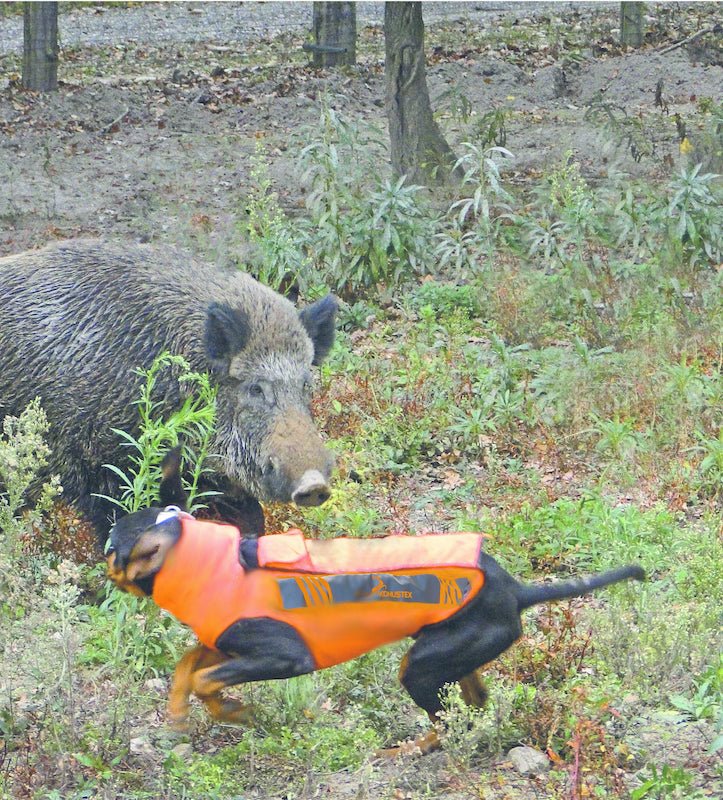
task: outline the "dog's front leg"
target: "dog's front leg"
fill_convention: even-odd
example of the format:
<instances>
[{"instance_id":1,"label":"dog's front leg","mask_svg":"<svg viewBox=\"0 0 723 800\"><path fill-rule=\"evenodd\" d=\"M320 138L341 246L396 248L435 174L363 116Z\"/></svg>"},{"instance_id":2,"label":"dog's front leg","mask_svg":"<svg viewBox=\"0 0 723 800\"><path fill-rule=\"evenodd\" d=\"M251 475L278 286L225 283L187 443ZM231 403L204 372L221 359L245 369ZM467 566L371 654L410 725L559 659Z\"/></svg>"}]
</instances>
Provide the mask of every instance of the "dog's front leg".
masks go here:
<instances>
[{"instance_id":1,"label":"dog's front leg","mask_svg":"<svg viewBox=\"0 0 723 800\"><path fill-rule=\"evenodd\" d=\"M171 725L175 730L186 731L189 708L189 698L192 691L194 673L201 669L208 668L227 659L225 655L199 644L186 652L177 664L172 680L169 694L168 707L168 713Z\"/></svg>"},{"instance_id":2,"label":"dog's front leg","mask_svg":"<svg viewBox=\"0 0 723 800\"><path fill-rule=\"evenodd\" d=\"M205 664L200 662L190 677L190 688L204 703L213 717L220 721L239 723L247 722L251 715L250 709L236 701L224 699L221 693L226 687L248 682L289 678L314 671L315 667L309 651L302 644L298 649L280 646L273 641L265 646L263 653L254 650L245 654L225 659L220 663ZM278 649L274 651L271 646L275 644Z\"/></svg>"}]
</instances>

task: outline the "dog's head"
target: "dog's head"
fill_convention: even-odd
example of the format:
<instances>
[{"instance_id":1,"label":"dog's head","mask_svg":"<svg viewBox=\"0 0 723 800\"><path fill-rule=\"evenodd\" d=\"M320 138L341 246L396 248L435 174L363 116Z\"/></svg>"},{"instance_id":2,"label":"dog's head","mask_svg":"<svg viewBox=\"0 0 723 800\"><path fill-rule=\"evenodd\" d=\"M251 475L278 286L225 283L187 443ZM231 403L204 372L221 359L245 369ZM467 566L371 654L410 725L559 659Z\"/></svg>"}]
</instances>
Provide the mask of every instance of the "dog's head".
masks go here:
<instances>
[{"instance_id":1,"label":"dog's head","mask_svg":"<svg viewBox=\"0 0 723 800\"><path fill-rule=\"evenodd\" d=\"M153 587L153 578L162 566L168 553L176 543L182 531L178 517L173 513L163 520L163 510L170 506L180 509L185 508L186 496L182 486L180 471L180 448L168 452L162 463L162 480L160 486L161 506L144 509L130 514L118 520L111 528L107 553L107 575L122 590L141 596L151 595Z\"/></svg>"}]
</instances>

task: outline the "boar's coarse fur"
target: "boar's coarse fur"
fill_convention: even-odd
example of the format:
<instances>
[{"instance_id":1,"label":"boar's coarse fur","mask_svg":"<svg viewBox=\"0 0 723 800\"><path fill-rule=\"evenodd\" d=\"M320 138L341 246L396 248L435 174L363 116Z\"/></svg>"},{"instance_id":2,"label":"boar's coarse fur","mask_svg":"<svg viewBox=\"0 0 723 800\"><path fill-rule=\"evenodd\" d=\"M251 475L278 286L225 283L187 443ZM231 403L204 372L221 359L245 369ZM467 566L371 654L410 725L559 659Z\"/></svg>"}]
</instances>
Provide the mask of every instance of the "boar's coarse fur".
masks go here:
<instances>
[{"instance_id":1,"label":"boar's coarse fur","mask_svg":"<svg viewBox=\"0 0 723 800\"><path fill-rule=\"evenodd\" d=\"M138 431L137 400L141 379L133 370L149 367L156 355L165 350L184 356L195 371L212 371L218 387L217 418L212 479L219 489L236 496L247 517L247 533L262 533L263 518L256 498L318 505L328 497L332 460L310 418L311 366L320 363L333 343L336 302L330 295L298 312L288 300L240 271L222 271L173 248L79 239L0 259L0 416L20 413L37 395L49 419L52 456L45 474L60 474L65 499L78 505L105 536L109 508L92 494L116 494L113 474L102 464L126 465L128 452L111 428ZM162 375L157 388L163 413L180 405L177 381Z\"/></svg>"}]
</instances>

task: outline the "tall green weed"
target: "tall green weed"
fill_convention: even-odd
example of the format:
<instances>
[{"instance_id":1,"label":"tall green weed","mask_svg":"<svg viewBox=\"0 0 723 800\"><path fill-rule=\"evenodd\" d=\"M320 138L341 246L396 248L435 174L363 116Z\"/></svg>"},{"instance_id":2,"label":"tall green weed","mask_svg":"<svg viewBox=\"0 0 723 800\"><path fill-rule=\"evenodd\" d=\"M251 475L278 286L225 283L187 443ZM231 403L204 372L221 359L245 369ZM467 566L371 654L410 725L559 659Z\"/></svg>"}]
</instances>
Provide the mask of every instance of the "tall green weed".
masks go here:
<instances>
[{"instance_id":1,"label":"tall green weed","mask_svg":"<svg viewBox=\"0 0 723 800\"><path fill-rule=\"evenodd\" d=\"M428 263L427 241L432 232L433 220L419 186L408 185L403 178L393 180L378 169L377 151L382 147L379 133L371 129L363 133L326 105L322 109L319 127L309 132L310 143L301 150L299 158L302 185L306 186L307 232L307 248L322 279L342 295L352 296L359 292L396 286L422 273Z\"/></svg>"},{"instance_id":2,"label":"tall green weed","mask_svg":"<svg viewBox=\"0 0 723 800\"><path fill-rule=\"evenodd\" d=\"M209 455L214 428L216 390L207 374L192 372L183 357L166 352L159 354L148 369L137 371L144 378L137 404L140 421L140 430L137 438L125 430L113 429L122 440L122 444L130 449L130 467L125 471L113 464L104 465L120 480L121 498L104 497L128 513L153 505L157 501L161 477L161 461L171 448L182 444L185 465L190 474L185 486L187 491L189 510L199 506L198 501L209 493L199 492L199 481L207 469L206 462ZM171 380L177 381L181 395L185 397L181 406L164 418L158 416L158 404L154 396L155 387L160 378L168 379L164 371L172 372Z\"/></svg>"}]
</instances>

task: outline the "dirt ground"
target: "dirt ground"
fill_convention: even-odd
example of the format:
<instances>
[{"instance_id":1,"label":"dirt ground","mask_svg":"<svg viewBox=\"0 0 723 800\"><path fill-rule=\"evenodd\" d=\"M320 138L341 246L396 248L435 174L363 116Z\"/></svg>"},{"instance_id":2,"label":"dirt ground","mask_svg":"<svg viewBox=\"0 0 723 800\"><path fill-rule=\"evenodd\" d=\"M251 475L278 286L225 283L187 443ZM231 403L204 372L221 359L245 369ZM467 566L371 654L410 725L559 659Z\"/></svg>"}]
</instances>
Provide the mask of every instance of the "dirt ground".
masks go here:
<instances>
[{"instance_id":1,"label":"dirt ground","mask_svg":"<svg viewBox=\"0 0 723 800\"><path fill-rule=\"evenodd\" d=\"M93 234L194 244L200 218L206 234L203 245L208 257L233 261L252 152L262 137L282 199L291 210L301 203L295 159L299 144L318 121L321 98L353 122L372 122L384 127L383 41L379 24L360 25L360 66L340 73L311 70L301 46L306 34L301 4L179 4L163 8L164 22L157 39L147 7L82 9L60 19L63 48L58 93L45 96L26 94L19 87L21 28L16 17L0 18L0 152L0 255L39 246L51 239ZM640 52L620 52L611 33L616 23L615 4L542 4L530 14L530 4L508 7L453 3L442 18L426 10L430 95L442 104L450 88L467 98L477 116L491 109L509 109L505 146L517 157L512 168L522 179L559 162L570 149L592 178L615 168L633 173L653 173L679 158L675 118L690 119L699 98L720 99L723 69L708 57L694 61L686 46L662 52L670 43L720 22L721 8L702 4L690 11L664 4L649 7L648 26L666 35ZM636 163L625 146L614 147L601 127L585 119L589 102L597 96L631 116L649 115L656 153ZM214 6L229 7L251 19L277 5L276 29L243 27L236 16L227 16L228 35L206 19ZM589 32L596 45L560 59L569 27L571 38ZM451 142L466 138L468 126L447 114L441 121ZM655 108L656 85L661 81L666 112ZM167 40L168 29L180 40Z\"/></svg>"},{"instance_id":2,"label":"dirt ground","mask_svg":"<svg viewBox=\"0 0 723 800\"><path fill-rule=\"evenodd\" d=\"M301 46L306 37L311 4L212 4L177 3L169 6L87 7L61 15L62 51L59 92L44 96L21 91L19 77L22 28L16 16L0 16L0 256L40 246L51 240L86 235L171 242L187 246L218 262L236 262L242 249L244 198L249 184L250 161L259 140L263 140L277 190L290 213L300 213L304 205L295 156L318 121L322 99L353 122L385 125L381 4L360 4L359 66L339 72L312 70ZM693 121L701 98L721 102L723 82L719 32L676 48L670 46L723 21L723 7L715 4L647 4L648 39L642 50L625 52L616 45L617 4L518 4L450 3L446 9L426 9L429 94L442 106L450 88L467 98L478 118L491 109L509 109L505 146L517 157L510 168L514 180L523 181L560 162L570 150L593 181L614 169L653 177L679 163L680 121ZM478 796L449 767L443 753L424 760L365 765L359 773L328 776L315 785L308 796L348 798L392 796L464 798ZM589 118L589 104L597 98L645 122L655 151L639 159ZM484 798L545 798L545 778L520 778L502 759ZM454 146L467 137L470 123L443 112L440 123ZM693 725L677 728L678 754L697 746L701 735ZM647 746L664 752L669 742L663 734ZM570 47L570 40L590 39L586 47ZM138 721L144 731L161 722ZM655 106L658 84L664 104Z\"/></svg>"}]
</instances>

